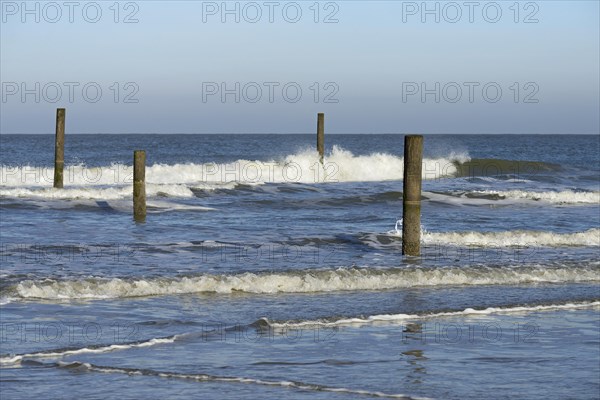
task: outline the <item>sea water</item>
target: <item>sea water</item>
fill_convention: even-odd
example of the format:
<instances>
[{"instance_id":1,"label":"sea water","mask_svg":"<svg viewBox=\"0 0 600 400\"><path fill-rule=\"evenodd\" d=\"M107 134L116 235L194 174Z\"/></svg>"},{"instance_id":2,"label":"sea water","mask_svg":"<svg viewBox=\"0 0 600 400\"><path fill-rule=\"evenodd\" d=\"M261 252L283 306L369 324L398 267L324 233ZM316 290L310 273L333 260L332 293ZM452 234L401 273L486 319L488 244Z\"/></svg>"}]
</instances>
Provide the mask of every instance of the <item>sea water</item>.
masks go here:
<instances>
[{"instance_id":1,"label":"sea water","mask_svg":"<svg viewBox=\"0 0 600 400\"><path fill-rule=\"evenodd\" d=\"M571 135L430 135L424 141L421 257L401 256L403 141L402 135L328 135L323 165L314 149L315 135L70 135L66 137L64 190L53 189L53 135L2 135L0 155L0 388L3 398L249 398L363 398L368 397L462 399L501 398L598 399L600 380L600 137ZM132 152L146 149L147 222L132 221Z\"/></svg>"}]
</instances>

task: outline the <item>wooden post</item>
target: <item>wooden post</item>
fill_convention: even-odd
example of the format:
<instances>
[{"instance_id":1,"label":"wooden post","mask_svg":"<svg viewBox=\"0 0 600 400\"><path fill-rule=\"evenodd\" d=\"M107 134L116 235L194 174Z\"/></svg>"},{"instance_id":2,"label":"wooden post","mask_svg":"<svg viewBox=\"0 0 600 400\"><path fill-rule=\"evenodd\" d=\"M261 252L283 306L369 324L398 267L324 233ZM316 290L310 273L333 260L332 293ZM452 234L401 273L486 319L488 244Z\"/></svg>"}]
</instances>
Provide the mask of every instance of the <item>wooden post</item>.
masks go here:
<instances>
[{"instance_id":1,"label":"wooden post","mask_svg":"<svg viewBox=\"0 0 600 400\"><path fill-rule=\"evenodd\" d=\"M324 139L324 113L318 113L317 134L317 148L319 155L321 164L322 162L323 164L324 150L325 152Z\"/></svg>"},{"instance_id":2,"label":"wooden post","mask_svg":"<svg viewBox=\"0 0 600 400\"><path fill-rule=\"evenodd\" d=\"M53 188L63 188L64 155L64 146L65 124L65 116L66 112L64 108L58 108L56 114L55 144L54 171L54 177Z\"/></svg>"},{"instance_id":3,"label":"wooden post","mask_svg":"<svg viewBox=\"0 0 600 400\"><path fill-rule=\"evenodd\" d=\"M421 197L422 163L423 136L419 135L405 135L404 152L404 170L403 193L403 213L402 236L402 255L420 256L420 240L421 226L420 219Z\"/></svg>"},{"instance_id":4,"label":"wooden post","mask_svg":"<svg viewBox=\"0 0 600 400\"><path fill-rule=\"evenodd\" d=\"M133 151L134 153L133 199L134 219L137 222L144 222L146 215L146 201L145 178L145 171L146 153L142 150Z\"/></svg>"}]
</instances>

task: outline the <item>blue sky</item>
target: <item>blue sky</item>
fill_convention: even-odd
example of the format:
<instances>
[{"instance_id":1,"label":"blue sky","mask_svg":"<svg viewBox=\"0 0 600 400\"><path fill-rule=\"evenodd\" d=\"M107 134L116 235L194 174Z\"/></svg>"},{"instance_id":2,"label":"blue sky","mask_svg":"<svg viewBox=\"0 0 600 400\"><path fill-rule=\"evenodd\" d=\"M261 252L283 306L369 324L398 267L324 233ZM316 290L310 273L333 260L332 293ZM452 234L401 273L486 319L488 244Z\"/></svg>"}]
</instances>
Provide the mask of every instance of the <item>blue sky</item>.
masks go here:
<instances>
[{"instance_id":1,"label":"blue sky","mask_svg":"<svg viewBox=\"0 0 600 400\"><path fill-rule=\"evenodd\" d=\"M0 133L53 133L55 107L67 107L67 130L72 133L304 133L314 132L317 112L326 112L328 133L599 133L599 1L473 2L469 9L465 2L427 2L425 6L433 13L423 13L423 2L384 1L290 2L226 2L226 7L235 13L222 14L222 2L183 1L75 2L72 10L62 2L26 2L26 13L19 2L2 1L0 78L2 82ZM127 16L136 23L123 23Z\"/></svg>"}]
</instances>

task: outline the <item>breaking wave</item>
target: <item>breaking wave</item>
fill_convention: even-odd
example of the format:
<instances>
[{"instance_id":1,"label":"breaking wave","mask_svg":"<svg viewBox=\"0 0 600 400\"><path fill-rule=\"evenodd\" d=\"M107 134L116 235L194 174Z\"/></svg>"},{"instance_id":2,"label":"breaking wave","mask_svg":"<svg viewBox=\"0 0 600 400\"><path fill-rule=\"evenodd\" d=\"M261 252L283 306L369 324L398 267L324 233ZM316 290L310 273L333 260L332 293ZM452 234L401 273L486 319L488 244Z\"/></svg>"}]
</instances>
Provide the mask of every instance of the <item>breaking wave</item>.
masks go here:
<instances>
[{"instance_id":1,"label":"breaking wave","mask_svg":"<svg viewBox=\"0 0 600 400\"><path fill-rule=\"evenodd\" d=\"M421 240L426 245L441 245L464 246L489 247L566 247L589 246L600 246L600 228L592 228L583 232L567 233L557 233L545 231L534 231L522 230L491 232L466 231L462 232L430 232L423 230L421 234ZM401 230L393 230L387 233L389 236L401 238Z\"/></svg>"},{"instance_id":2,"label":"breaking wave","mask_svg":"<svg viewBox=\"0 0 600 400\"><path fill-rule=\"evenodd\" d=\"M332 152L325 156L323 166L319 161L318 152L308 150L289 155L279 160L262 161L241 159L234 162L221 164L212 163L200 164L191 163L170 165L158 164L146 167L146 184L167 185L178 195L191 195L184 189L191 187L210 190L229 183L257 184L268 183L314 183L399 180L403 179L403 158L391 154L379 153L368 155L356 155L335 145ZM65 187L77 187L98 186L109 187L103 192L97 192L96 195L119 196L119 188L113 190L112 185L131 185L133 171L130 165L114 164L109 166L97 167L87 167L83 165L65 166ZM26 191L11 191L7 188L52 187L54 168L26 166L13 167L2 165L0 169L0 196L29 195ZM457 172L456 165L469 159L468 155L452 153L445 157L424 159L423 179L435 179L445 176L452 176ZM49 191L37 191L32 195L45 196L68 196ZM155 187L158 192L161 187Z\"/></svg>"},{"instance_id":3,"label":"breaking wave","mask_svg":"<svg viewBox=\"0 0 600 400\"><path fill-rule=\"evenodd\" d=\"M256 274L252 273L215 275L209 274L189 277L134 279L121 279L91 278L80 280L25 280L5 290L12 297L31 299L67 300L74 299L103 299L144 296L173 295L192 293L225 293L240 292L260 294L275 293L305 293L343 291L397 289L420 286L475 285L491 285L537 283L589 282L600 281L600 264L591 264L586 266L574 267L546 267L542 266L520 267L467 267L425 268L420 267L379 269L373 268L347 268L308 270L289 272Z\"/></svg>"}]
</instances>

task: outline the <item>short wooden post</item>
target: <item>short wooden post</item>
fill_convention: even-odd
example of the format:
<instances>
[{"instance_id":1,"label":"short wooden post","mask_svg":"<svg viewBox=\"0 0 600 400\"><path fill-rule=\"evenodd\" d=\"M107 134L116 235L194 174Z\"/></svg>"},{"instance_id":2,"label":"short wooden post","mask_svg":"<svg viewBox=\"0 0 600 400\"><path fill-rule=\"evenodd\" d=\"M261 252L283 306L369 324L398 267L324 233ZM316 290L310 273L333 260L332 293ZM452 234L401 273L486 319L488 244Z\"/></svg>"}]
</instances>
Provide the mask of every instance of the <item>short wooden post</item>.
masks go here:
<instances>
[{"instance_id":1,"label":"short wooden post","mask_svg":"<svg viewBox=\"0 0 600 400\"><path fill-rule=\"evenodd\" d=\"M323 162L325 148L324 143L324 113L318 113L317 132L317 148L319 155L321 164Z\"/></svg>"},{"instance_id":2,"label":"short wooden post","mask_svg":"<svg viewBox=\"0 0 600 400\"><path fill-rule=\"evenodd\" d=\"M406 135L404 145L404 170L403 193L403 213L402 236L402 255L420 256L420 245L421 225L420 221L422 166L423 136L419 135Z\"/></svg>"},{"instance_id":3,"label":"short wooden post","mask_svg":"<svg viewBox=\"0 0 600 400\"><path fill-rule=\"evenodd\" d=\"M144 222L146 215L146 201L145 178L145 171L146 153L142 150L136 150L134 153L134 164L133 187L133 198L134 220L137 222Z\"/></svg>"},{"instance_id":4,"label":"short wooden post","mask_svg":"<svg viewBox=\"0 0 600 400\"><path fill-rule=\"evenodd\" d=\"M63 188L64 154L64 146L65 124L65 116L66 112L64 108L58 108L56 114L55 144L54 171L54 177L53 188Z\"/></svg>"}]
</instances>

